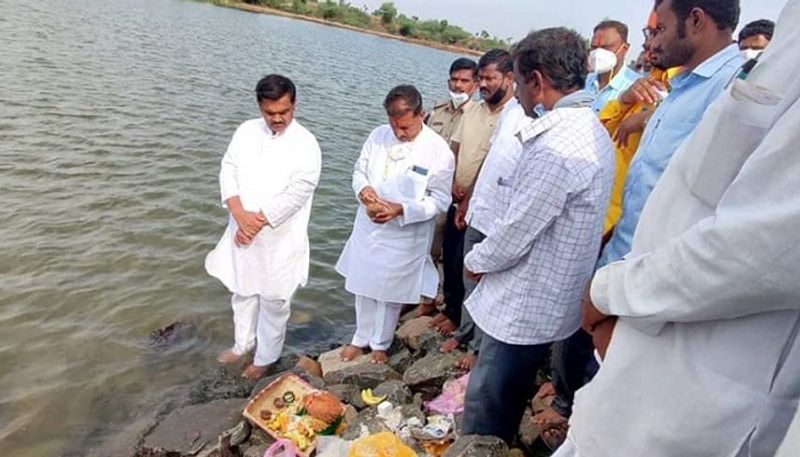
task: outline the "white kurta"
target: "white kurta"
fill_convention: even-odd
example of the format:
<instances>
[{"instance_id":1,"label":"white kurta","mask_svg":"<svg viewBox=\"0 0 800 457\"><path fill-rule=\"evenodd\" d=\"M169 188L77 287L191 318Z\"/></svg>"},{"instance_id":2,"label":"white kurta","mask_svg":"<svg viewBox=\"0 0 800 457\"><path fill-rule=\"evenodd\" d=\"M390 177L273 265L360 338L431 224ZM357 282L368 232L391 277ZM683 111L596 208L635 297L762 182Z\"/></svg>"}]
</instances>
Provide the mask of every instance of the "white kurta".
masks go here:
<instances>
[{"instance_id":1,"label":"white kurta","mask_svg":"<svg viewBox=\"0 0 800 457\"><path fill-rule=\"evenodd\" d=\"M207 272L221 281L233 293L243 296L259 295L268 300L288 300L297 287L306 283L309 269L309 244L307 230L314 192L320 175L321 153L315 137L295 120L281 134L273 135L262 118L245 121L235 133L222 162L220 177L222 203L238 194L245 210L255 212L262 211L269 223L256 236L250 245L237 248L234 239L238 226L232 216L224 234L214 250L207 255L205 264Z\"/></svg>"},{"instance_id":2,"label":"white kurta","mask_svg":"<svg viewBox=\"0 0 800 457\"><path fill-rule=\"evenodd\" d=\"M628 258L597 271L590 294L599 311L620 317L600 371L593 381L577 393L571 422L574 441L582 457L614 456L687 457L773 456L797 410L800 393L800 235L800 93L798 41L800 37L800 0L790 0L779 21L774 39L747 80L739 79L711 106L693 134L674 157L645 205Z\"/></svg>"},{"instance_id":3,"label":"white kurta","mask_svg":"<svg viewBox=\"0 0 800 457\"><path fill-rule=\"evenodd\" d=\"M429 255L433 234L435 217L447 210L451 200L451 188L454 170L454 156L444 140L426 125L414 141L405 143L397 140L390 126L384 125L374 130L364 144L353 175L353 190L356 195L367 186L372 186L382 199L403 205L404 215L384 224L375 224L369 219L364 204L359 204L353 230L336 266L337 271L346 278L345 287L347 291L383 302L402 303L418 303L420 296L435 297L438 285L438 274Z\"/></svg>"}]
</instances>

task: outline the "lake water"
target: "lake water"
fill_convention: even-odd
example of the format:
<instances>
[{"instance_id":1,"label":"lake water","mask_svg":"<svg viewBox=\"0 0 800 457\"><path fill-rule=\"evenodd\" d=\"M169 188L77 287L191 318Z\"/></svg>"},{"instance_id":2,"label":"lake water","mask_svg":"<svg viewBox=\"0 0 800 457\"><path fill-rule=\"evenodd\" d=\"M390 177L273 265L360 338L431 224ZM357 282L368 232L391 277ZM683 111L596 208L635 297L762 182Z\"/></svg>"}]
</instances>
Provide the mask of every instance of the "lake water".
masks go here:
<instances>
[{"instance_id":1,"label":"lake water","mask_svg":"<svg viewBox=\"0 0 800 457\"><path fill-rule=\"evenodd\" d=\"M0 0L0 175L2 182L0 213L0 454L5 457L89 455L107 438L134 428L168 397L214 367L214 354L231 344L232 326L228 292L204 273L203 259L221 234L227 216L218 203L218 164L232 133L240 121L259 116L252 91L258 79L268 72L281 72L294 79L299 89L298 119L317 136L323 151L323 171L311 221L312 264L310 284L295 296L288 348L297 350L354 321L353 309L333 266L351 226L355 203L350 188L351 167L368 132L385 120L380 104L386 92L397 83L415 83L426 97L426 105L446 94L444 84L454 54L295 20L247 13L202 3L168 0ZM148 347L150 331L178 320L197 323L195 336L169 350L155 353Z\"/></svg>"}]
</instances>

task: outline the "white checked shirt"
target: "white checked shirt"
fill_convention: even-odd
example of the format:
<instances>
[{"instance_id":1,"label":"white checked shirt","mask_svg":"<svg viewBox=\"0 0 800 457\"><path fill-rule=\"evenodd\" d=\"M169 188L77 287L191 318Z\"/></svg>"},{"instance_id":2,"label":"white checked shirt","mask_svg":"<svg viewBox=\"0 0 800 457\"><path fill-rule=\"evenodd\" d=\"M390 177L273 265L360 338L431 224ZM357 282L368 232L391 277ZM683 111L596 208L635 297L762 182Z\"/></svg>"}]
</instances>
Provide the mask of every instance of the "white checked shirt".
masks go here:
<instances>
[{"instance_id":1,"label":"white checked shirt","mask_svg":"<svg viewBox=\"0 0 800 457\"><path fill-rule=\"evenodd\" d=\"M580 297L593 271L599 250L602 228L614 172L614 154L610 138L590 108L557 108L538 119L533 120L517 134L524 147L517 166L510 175L498 178L498 204L502 216L485 240L476 246L465 258L465 269L484 275L466 304L477 325L490 336L507 344L528 345L540 344L564 339L576 331L580 323Z\"/></svg>"}]
</instances>

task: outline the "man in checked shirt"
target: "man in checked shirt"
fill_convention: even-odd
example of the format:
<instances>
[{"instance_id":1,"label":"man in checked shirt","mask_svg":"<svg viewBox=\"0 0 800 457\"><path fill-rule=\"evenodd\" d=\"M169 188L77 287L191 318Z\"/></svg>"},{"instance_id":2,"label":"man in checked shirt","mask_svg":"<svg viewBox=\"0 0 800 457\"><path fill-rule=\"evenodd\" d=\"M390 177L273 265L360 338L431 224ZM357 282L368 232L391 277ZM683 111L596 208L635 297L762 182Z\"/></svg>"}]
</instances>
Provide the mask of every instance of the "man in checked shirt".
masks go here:
<instances>
[{"instance_id":1,"label":"man in checked shirt","mask_svg":"<svg viewBox=\"0 0 800 457\"><path fill-rule=\"evenodd\" d=\"M587 53L583 39L577 33L561 28L533 32L516 46L514 53L516 96L528 116L535 118L517 133L524 149L513 172L498 179L498 200L500 218L494 228L465 258L465 274L481 281L466 303L475 322L485 335L467 389L462 434L494 435L510 442L516 434L527 401L533 393L535 375L550 343L566 338L580 327L580 298L594 268L614 171L614 156L611 140L590 107L575 108L571 98L584 96L579 92L585 85ZM537 119L536 106L541 104L548 112Z\"/></svg>"}]
</instances>

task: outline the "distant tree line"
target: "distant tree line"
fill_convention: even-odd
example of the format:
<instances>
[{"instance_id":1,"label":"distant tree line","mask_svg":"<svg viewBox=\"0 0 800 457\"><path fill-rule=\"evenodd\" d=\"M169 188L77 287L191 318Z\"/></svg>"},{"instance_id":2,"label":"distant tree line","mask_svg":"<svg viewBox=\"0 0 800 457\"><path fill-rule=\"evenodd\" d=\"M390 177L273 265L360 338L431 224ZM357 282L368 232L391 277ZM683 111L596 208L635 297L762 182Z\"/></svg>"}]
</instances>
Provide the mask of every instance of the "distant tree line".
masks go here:
<instances>
[{"instance_id":1,"label":"distant tree line","mask_svg":"<svg viewBox=\"0 0 800 457\"><path fill-rule=\"evenodd\" d=\"M323 0L240 0L245 3L259 5L297 14L315 17L355 27L438 43L456 46L481 51L497 48L508 48L511 44L512 38L505 39L490 35L486 30L473 34L466 31L460 26L450 24L445 20L422 20L415 16L409 17L399 12L393 2L386 2L371 13L365 5L361 8L354 6L345 0ZM231 0L216 0L221 3L227 3Z\"/></svg>"}]
</instances>

